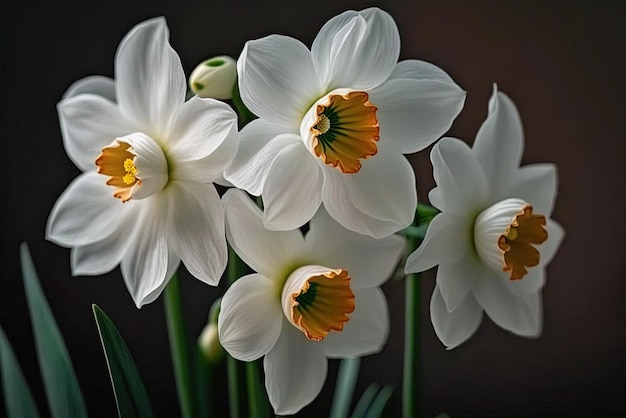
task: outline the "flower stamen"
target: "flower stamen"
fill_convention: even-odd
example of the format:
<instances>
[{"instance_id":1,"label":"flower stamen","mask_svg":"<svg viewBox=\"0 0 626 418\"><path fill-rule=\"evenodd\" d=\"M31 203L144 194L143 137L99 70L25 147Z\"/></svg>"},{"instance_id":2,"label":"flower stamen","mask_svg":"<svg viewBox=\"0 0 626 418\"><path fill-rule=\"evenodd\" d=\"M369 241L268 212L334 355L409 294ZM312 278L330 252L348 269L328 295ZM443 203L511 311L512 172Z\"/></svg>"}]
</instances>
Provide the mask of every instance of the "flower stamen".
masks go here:
<instances>
[{"instance_id":1,"label":"flower stamen","mask_svg":"<svg viewBox=\"0 0 626 418\"><path fill-rule=\"evenodd\" d=\"M131 146L127 143L117 140L110 145L104 147L95 162L97 168L97 172L109 176L106 184L117 188L113 196L122 200L122 202L126 202L131 199L131 189L136 184L141 184L141 180L137 176L137 169L134 163L135 155L130 150Z\"/></svg>"},{"instance_id":2,"label":"flower stamen","mask_svg":"<svg viewBox=\"0 0 626 418\"><path fill-rule=\"evenodd\" d=\"M132 159L128 158L124 161L124 168L126 172L126 173L122 178L123 182L127 185L133 184L136 180L136 176L137 170L134 164Z\"/></svg>"},{"instance_id":3,"label":"flower stamen","mask_svg":"<svg viewBox=\"0 0 626 418\"><path fill-rule=\"evenodd\" d=\"M546 224L545 216L533 214L533 209L531 205L527 205L522 208L520 213L516 215L506 232L498 238L498 246L504 253L504 264L503 271L511 271L510 280L521 280L528 272L526 268L539 265L540 253L533 245L539 245L546 241L548 237L547 231L544 227Z\"/></svg>"},{"instance_id":4,"label":"flower stamen","mask_svg":"<svg viewBox=\"0 0 626 418\"><path fill-rule=\"evenodd\" d=\"M379 126L376 114L377 109L368 99L368 94L364 92L349 92L345 94L332 94L328 96L326 103L317 105L315 112L316 118L310 129L313 136L312 145L316 156L322 159L324 163L337 168L344 173L355 173L360 170L361 164L359 160L370 158L378 152L376 143L379 139Z\"/></svg>"},{"instance_id":5,"label":"flower stamen","mask_svg":"<svg viewBox=\"0 0 626 418\"><path fill-rule=\"evenodd\" d=\"M331 330L338 331L343 330L344 325L349 319L348 314L355 310L354 295L349 287L350 279L346 270L331 270L330 272L311 277L305 281L300 291L291 294L291 320L306 336L311 341L321 341Z\"/></svg>"}]
</instances>

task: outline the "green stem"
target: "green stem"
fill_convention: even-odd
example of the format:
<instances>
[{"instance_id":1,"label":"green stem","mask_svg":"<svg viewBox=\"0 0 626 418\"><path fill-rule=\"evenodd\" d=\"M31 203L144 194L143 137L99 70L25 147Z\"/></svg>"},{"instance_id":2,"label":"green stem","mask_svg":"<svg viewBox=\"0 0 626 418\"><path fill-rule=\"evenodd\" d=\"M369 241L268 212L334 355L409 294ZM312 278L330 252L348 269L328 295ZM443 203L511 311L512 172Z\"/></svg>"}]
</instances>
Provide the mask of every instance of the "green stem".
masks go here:
<instances>
[{"instance_id":1,"label":"green stem","mask_svg":"<svg viewBox=\"0 0 626 418\"><path fill-rule=\"evenodd\" d=\"M252 418L269 418L269 405L264 390L264 388L261 382L261 376L258 362L256 361L245 363L246 378L248 393L249 416Z\"/></svg>"},{"instance_id":2,"label":"green stem","mask_svg":"<svg viewBox=\"0 0 626 418\"><path fill-rule=\"evenodd\" d=\"M242 416L241 406L243 399L241 395L241 385L240 381L241 371L241 366L238 361L229 355L227 355L227 376L228 384L229 406L229 414L231 418L238 418ZM234 250L229 245L228 264L227 270L228 278L228 284L230 285L240 277L240 262L238 257Z\"/></svg>"},{"instance_id":3,"label":"green stem","mask_svg":"<svg viewBox=\"0 0 626 418\"><path fill-rule=\"evenodd\" d=\"M196 395L198 403L199 418L208 418L215 415L214 409L215 405L214 398L215 394L214 383L214 372L213 367L209 365L199 350L196 350L196 355L197 359L196 364L196 384L197 386Z\"/></svg>"},{"instance_id":4,"label":"green stem","mask_svg":"<svg viewBox=\"0 0 626 418\"><path fill-rule=\"evenodd\" d=\"M165 309L172 360L175 376L181 412L183 418L192 418L196 416L192 385L189 353L187 343L181 307L180 292L177 275L174 274L164 292Z\"/></svg>"},{"instance_id":5,"label":"green stem","mask_svg":"<svg viewBox=\"0 0 626 418\"><path fill-rule=\"evenodd\" d=\"M402 399L403 405L403 418L413 418L418 416L418 403L420 396L419 349L420 305L421 295L421 284L418 273L406 275L405 284L405 329L403 387ZM409 238L410 252L413 252L417 247L420 241L416 238Z\"/></svg>"},{"instance_id":6,"label":"green stem","mask_svg":"<svg viewBox=\"0 0 626 418\"><path fill-rule=\"evenodd\" d=\"M330 414L330 418L344 418L348 417L349 411L352 401L354 391L360 366L360 358L343 358L340 363L334 396Z\"/></svg>"},{"instance_id":7,"label":"green stem","mask_svg":"<svg viewBox=\"0 0 626 418\"><path fill-rule=\"evenodd\" d=\"M229 398L229 416L232 418L238 418L243 415L240 412L240 405L239 374L239 366L237 360L229 355L227 357L228 394Z\"/></svg>"}]
</instances>

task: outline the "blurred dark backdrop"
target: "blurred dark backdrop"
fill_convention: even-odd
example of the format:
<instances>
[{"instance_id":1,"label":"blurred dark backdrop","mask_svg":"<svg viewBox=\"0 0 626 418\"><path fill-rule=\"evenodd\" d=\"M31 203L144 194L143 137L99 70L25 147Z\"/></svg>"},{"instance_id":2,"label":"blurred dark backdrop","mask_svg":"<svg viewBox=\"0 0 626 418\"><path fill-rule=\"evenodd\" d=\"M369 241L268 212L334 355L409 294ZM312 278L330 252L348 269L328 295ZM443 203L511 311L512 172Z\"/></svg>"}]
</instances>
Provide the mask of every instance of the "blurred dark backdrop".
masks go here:
<instances>
[{"instance_id":1,"label":"blurred dark backdrop","mask_svg":"<svg viewBox=\"0 0 626 418\"><path fill-rule=\"evenodd\" d=\"M0 176L2 256L0 290L0 321L13 345L42 412L46 408L19 268L18 244L28 242L44 290L67 343L92 417L115 417L115 405L90 305L95 302L112 317L127 341L145 381L157 417L177 417L178 409L161 299L137 311L124 286L118 269L102 277L70 277L69 251L44 240L45 223L54 201L79 171L69 160L62 146L55 105L70 83L89 74L113 75L113 58L119 41L133 25L149 17L165 15L171 31L171 43L181 57L187 75L202 59L222 53L237 57L245 41L277 32L293 36L309 45L324 22L341 11L377 5L388 11L398 23L402 41L401 58L421 58L442 67L468 92L466 106L449 133L471 143L485 116L493 81L516 102L522 115L526 139L524 163L551 161L559 166L559 194L554 217L564 225L568 235L550 268L544 295L544 332L537 341L514 337L485 319L478 333L460 348L447 352L437 339L430 323L428 303L434 284L434 274L425 274L422 284L422 390L420 397L421 416L432 417L443 410L455 417L610 416L626 411L625 288L624 158L626 154L626 106L625 13L618 1L403 1L370 2L353 0L302 2L288 0L255 2L215 1L140 2L113 0L102 2L65 0L2 2L0 31L1 129ZM399 413L403 338L403 281L385 284L392 313L391 336L383 352L363 360L357 395L372 381L398 387L391 409ZM224 286L214 289L186 276L181 279L188 328L195 338L203 326L211 301L224 291ZM332 361L329 377L320 397L299 414L304 417L328 415L338 363ZM412 156L422 201L433 184L428 151Z\"/></svg>"}]
</instances>

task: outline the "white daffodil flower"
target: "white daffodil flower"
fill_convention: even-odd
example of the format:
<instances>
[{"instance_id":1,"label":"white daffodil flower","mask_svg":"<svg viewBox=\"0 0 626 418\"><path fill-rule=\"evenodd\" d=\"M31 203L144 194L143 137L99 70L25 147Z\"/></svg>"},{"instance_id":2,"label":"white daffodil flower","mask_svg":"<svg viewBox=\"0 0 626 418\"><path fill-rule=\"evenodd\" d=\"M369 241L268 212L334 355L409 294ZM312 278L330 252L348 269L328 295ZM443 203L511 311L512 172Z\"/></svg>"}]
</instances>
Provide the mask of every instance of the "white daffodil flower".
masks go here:
<instances>
[{"instance_id":1,"label":"white daffodil flower","mask_svg":"<svg viewBox=\"0 0 626 418\"><path fill-rule=\"evenodd\" d=\"M327 374L327 358L362 356L379 352L385 343L389 332L389 319L385 297L379 286L391 276L405 246L405 240L397 235L378 240L346 230L334 221L323 208L311 219L309 232L304 238L299 230L285 231L271 231L264 228L262 211L240 190L230 189L224 197L228 241L244 262L257 272L238 279L223 296L218 323L220 342L233 357L245 361L252 361L264 355L265 385L272 405L278 415L294 414L313 400L321 390Z\"/></svg>"},{"instance_id":2,"label":"white daffodil flower","mask_svg":"<svg viewBox=\"0 0 626 418\"><path fill-rule=\"evenodd\" d=\"M215 100L195 97L185 103L186 81L179 57L168 43L169 32L164 18L156 18L139 24L128 33L119 46L115 60L115 81L104 77L90 77L72 85L57 106L64 144L69 157L84 173L74 180L59 198L48 219L47 238L57 244L72 248L71 263L73 275L97 275L111 270L119 263L127 287L138 308L156 299L182 260L192 275L209 284L217 284L227 262L223 207L212 181L220 176L235 154L238 142L236 114L226 105Z\"/></svg>"},{"instance_id":3,"label":"white daffodil flower","mask_svg":"<svg viewBox=\"0 0 626 418\"><path fill-rule=\"evenodd\" d=\"M430 145L448 129L463 106L465 94L444 71L424 61L409 60L398 63L400 44L398 29L390 16L380 9L371 8L359 12L347 11L333 18L322 27L310 50L298 40L283 35L271 35L261 39L247 42L237 63L239 88L243 102L258 117L240 132L240 147L232 164L224 173L228 181L256 196L264 194L264 225L271 230L290 230L305 224L323 203L329 214L343 226L353 231L379 238L401 230L412 222L417 200L414 172L403 154L415 153Z\"/></svg>"},{"instance_id":4,"label":"white daffodil flower","mask_svg":"<svg viewBox=\"0 0 626 418\"><path fill-rule=\"evenodd\" d=\"M421 272L438 265L436 285L430 304L431 319L436 333L441 341L450 349L464 342L477 330L481 322L483 309L498 326L518 335L528 337L539 337L542 327L542 305L540 292L545 282L545 267L553 257L564 235L563 229L551 218L557 187L556 167L552 164L534 164L520 167L523 145L522 125L516 107L509 98L494 88L494 92L490 100L488 116L478 133L473 148L455 138L444 138L436 144L431 154L437 186L429 194L430 202L441 211L430 224L422 244L406 261L406 272Z\"/></svg>"}]
</instances>

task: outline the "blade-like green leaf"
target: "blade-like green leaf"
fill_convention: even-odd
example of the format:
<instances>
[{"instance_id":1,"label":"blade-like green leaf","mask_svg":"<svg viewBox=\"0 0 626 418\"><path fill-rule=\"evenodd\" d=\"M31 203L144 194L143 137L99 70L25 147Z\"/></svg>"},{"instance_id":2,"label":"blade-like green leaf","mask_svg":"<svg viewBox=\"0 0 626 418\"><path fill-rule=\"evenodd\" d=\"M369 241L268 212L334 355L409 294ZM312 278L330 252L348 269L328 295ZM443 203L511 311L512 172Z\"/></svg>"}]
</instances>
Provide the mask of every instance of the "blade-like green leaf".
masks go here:
<instances>
[{"instance_id":1,"label":"blade-like green leaf","mask_svg":"<svg viewBox=\"0 0 626 418\"><path fill-rule=\"evenodd\" d=\"M121 335L111 320L96 304L92 306L105 355L120 417L152 417L152 412L146 389L130 353Z\"/></svg>"},{"instance_id":2,"label":"blade-like green leaf","mask_svg":"<svg viewBox=\"0 0 626 418\"><path fill-rule=\"evenodd\" d=\"M354 409L351 418L363 418L375 397L379 389L379 385L373 382L366 388Z\"/></svg>"},{"instance_id":3,"label":"blade-like green leaf","mask_svg":"<svg viewBox=\"0 0 626 418\"><path fill-rule=\"evenodd\" d=\"M27 384L20 369L16 358L8 340L2 328L0 326L0 370L6 409L8 418L17 418L28 417L39 418L39 414Z\"/></svg>"},{"instance_id":4,"label":"blade-like green leaf","mask_svg":"<svg viewBox=\"0 0 626 418\"><path fill-rule=\"evenodd\" d=\"M22 243L20 247L20 257L23 277L40 367L52 418L78 418L87 417L86 408L67 349L43 293L26 244Z\"/></svg>"},{"instance_id":5,"label":"blade-like green leaf","mask_svg":"<svg viewBox=\"0 0 626 418\"><path fill-rule=\"evenodd\" d=\"M387 385L381 389L372 402L364 418L379 418L381 417L386 406L394 391L393 385Z\"/></svg>"}]
</instances>

